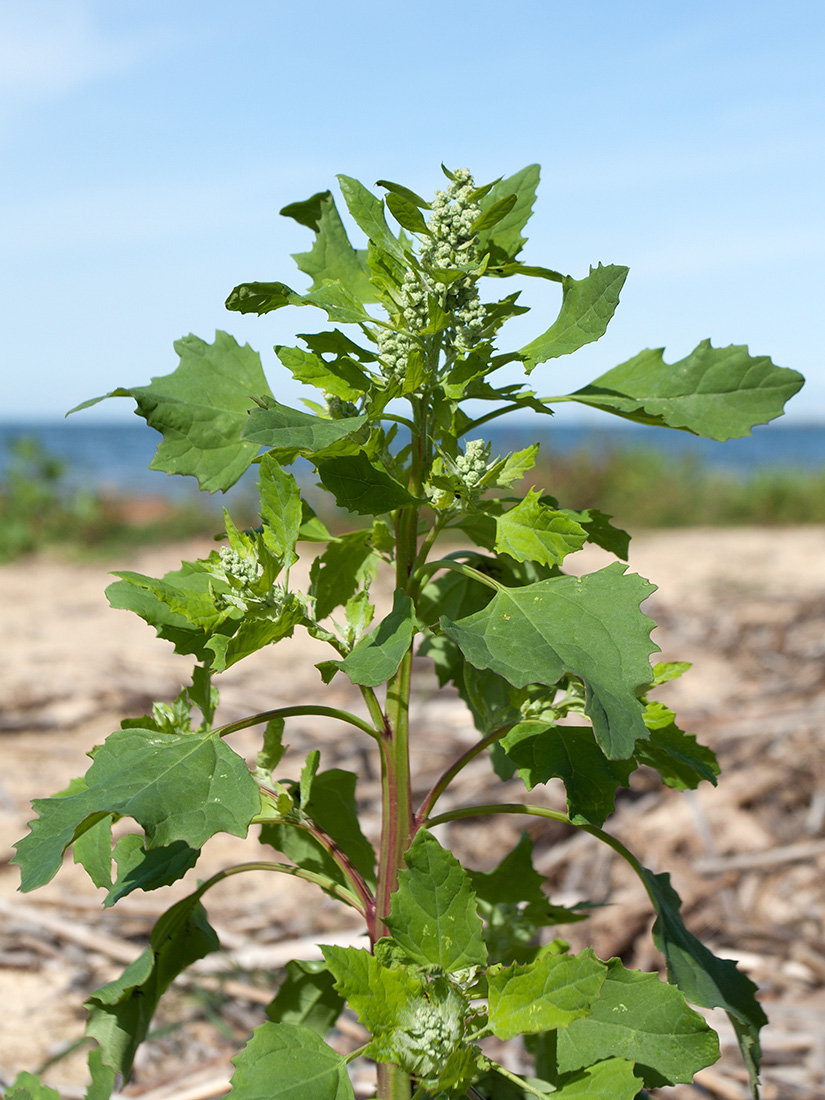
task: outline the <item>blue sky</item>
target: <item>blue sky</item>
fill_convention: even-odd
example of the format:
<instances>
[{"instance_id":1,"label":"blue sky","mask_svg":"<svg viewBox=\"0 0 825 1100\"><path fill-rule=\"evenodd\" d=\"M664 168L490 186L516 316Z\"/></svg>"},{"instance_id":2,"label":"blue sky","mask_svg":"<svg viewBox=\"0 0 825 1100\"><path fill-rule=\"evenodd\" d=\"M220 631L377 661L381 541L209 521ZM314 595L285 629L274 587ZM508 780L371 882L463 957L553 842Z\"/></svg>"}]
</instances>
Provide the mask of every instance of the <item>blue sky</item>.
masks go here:
<instances>
[{"instance_id":1,"label":"blue sky","mask_svg":"<svg viewBox=\"0 0 825 1100\"><path fill-rule=\"evenodd\" d=\"M476 0L472 3L316 0L308 5L242 0L232 5L205 0L0 0L0 236L3 348L1 419L57 417L85 398L174 370L173 340L191 331L208 340L221 327L260 351L276 395L294 405L302 394L277 364L271 346L324 326L320 311L289 309L263 319L227 314L222 304L238 281L282 279L299 288L306 284L288 254L309 247L310 233L277 213L283 205L335 185L335 173L397 180L427 195L443 183L438 163L470 167L479 183L539 161L543 177L523 259L582 276L596 262L629 264L631 270L616 316L603 340L532 375L539 392L565 392L646 347L665 346L672 362L709 336L717 346L738 342L808 375L808 385L790 406L793 420L825 419L825 367L820 346L825 245L822 180L825 175L825 7L821 1L674 3L603 0ZM558 306L557 288L544 282L523 292L535 314L504 329L517 347L548 326ZM102 420L131 415L132 403L119 399L82 414Z\"/></svg>"}]
</instances>

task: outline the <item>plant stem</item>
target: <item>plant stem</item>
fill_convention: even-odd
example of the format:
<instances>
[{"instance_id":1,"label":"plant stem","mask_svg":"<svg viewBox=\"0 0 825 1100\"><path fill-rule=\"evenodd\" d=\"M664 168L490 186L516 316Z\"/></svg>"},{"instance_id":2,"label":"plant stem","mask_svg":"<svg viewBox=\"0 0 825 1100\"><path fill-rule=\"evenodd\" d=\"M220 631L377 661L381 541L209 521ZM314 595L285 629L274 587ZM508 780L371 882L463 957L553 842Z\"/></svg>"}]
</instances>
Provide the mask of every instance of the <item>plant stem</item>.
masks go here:
<instances>
[{"instance_id":1,"label":"plant stem","mask_svg":"<svg viewBox=\"0 0 825 1100\"><path fill-rule=\"evenodd\" d=\"M377 741L381 736L381 732L364 719L341 709L320 705L307 704L279 708L255 714L217 728L213 732L222 737L252 726L275 719L306 715L329 717L345 722L366 733Z\"/></svg>"},{"instance_id":2,"label":"plant stem","mask_svg":"<svg viewBox=\"0 0 825 1100\"><path fill-rule=\"evenodd\" d=\"M524 724L525 719L518 719L491 732L463 753L439 778L425 798L415 816L414 821L416 829L427 819L434 805L458 773L473 759L485 749L504 736L516 725Z\"/></svg>"},{"instance_id":3,"label":"plant stem","mask_svg":"<svg viewBox=\"0 0 825 1100\"><path fill-rule=\"evenodd\" d=\"M472 567L451 558L444 558L429 562L418 568L416 576L420 578L443 568L457 572L471 579L476 580L497 592L504 590L505 586Z\"/></svg>"}]
</instances>

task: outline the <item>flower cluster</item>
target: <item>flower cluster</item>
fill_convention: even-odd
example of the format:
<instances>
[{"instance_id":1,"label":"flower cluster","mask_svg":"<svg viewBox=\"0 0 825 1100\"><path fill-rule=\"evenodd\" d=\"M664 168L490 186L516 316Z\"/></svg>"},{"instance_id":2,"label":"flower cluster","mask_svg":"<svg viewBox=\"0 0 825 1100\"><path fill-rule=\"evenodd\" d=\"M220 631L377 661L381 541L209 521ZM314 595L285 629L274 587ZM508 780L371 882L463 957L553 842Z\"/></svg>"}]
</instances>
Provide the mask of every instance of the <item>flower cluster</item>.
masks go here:
<instances>
[{"instance_id":1,"label":"flower cluster","mask_svg":"<svg viewBox=\"0 0 825 1100\"><path fill-rule=\"evenodd\" d=\"M245 586L253 584L263 572L262 566L254 558L243 556L230 547L222 547L219 552L220 565L219 570L230 583L234 580Z\"/></svg>"},{"instance_id":2,"label":"flower cluster","mask_svg":"<svg viewBox=\"0 0 825 1100\"><path fill-rule=\"evenodd\" d=\"M464 453L457 456L455 460L455 469L464 486L472 492L477 490L490 465L490 443L480 439L470 440L466 443Z\"/></svg>"},{"instance_id":3,"label":"flower cluster","mask_svg":"<svg viewBox=\"0 0 825 1100\"><path fill-rule=\"evenodd\" d=\"M438 1073L447 1059L461 1044L464 1036L467 1001L442 977L430 983L427 990L427 999L417 999L405 1007L395 1038L401 1049L401 1061L405 1069L424 1080L430 1079L432 1084L436 1084Z\"/></svg>"},{"instance_id":4,"label":"flower cluster","mask_svg":"<svg viewBox=\"0 0 825 1100\"><path fill-rule=\"evenodd\" d=\"M398 298L401 316L407 331L380 330L377 337L380 357L388 377L403 378L410 353L416 344L412 334L423 332L428 322L428 296L432 298L454 318L446 337L459 352L467 352L480 341L486 316L474 279L469 275L454 281L446 287L426 274L427 270L447 270L472 264L476 257L476 237L473 226L482 211L473 197L475 189L473 177L466 168L454 172L454 179L446 190L436 192L427 224L428 234L419 248L422 271L408 270L403 279Z\"/></svg>"},{"instance_id":5,"label":"flower cluster","mask_svg":"<svg viewBox=\"0 0 825 1100\"><path fill-rule=\"evenodd\" d=\"M466 504L474 504L481 495L485 476L492 467L498 464L499 459L490 460L491 444L480 439L467 441L463 452L454 459L444 456L436 461L431 482L424 486L424 493L431 506L439 510L457 506L462 501Z\"/></svg>"},{"instance_id":6,"label":"flower cluster","mask_svg":"<svg viewBox=\"0 0 825 1100\"><path fill-rule=\"evenodd\" d=\"M458 169L454 174L454 179L446 191L437 191L431 206L432 212L427 225L430 235L421 247L420 256L422 263L433 268L450 268L470 263L475 257L475 235L471 227L481 213L480 207L471 199L475 188L473 178L468 169Z\"/></svg>"}]
</instances>

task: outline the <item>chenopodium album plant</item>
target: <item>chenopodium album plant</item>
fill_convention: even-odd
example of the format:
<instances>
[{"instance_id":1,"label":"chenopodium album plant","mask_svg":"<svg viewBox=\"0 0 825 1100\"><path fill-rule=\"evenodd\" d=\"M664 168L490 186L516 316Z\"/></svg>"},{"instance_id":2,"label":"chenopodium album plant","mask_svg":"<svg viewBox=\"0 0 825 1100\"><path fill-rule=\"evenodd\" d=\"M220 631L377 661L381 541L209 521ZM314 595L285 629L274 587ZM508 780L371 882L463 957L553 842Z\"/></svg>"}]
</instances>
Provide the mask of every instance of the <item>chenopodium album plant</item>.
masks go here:
<instances>
[{"instance_id":1,"label":"chenopodium album plant","mask_svg":"<svg viewBox=\"0 0 825 1100\"><path fill-rule=\"evenodd\" d=\"M93 1100L104 1100L117 1077L126 1080L161 995L185 967L220 947L203 906L211 887L228 876L264 872L301 877L361 915L368 938L364 947L322 946L323 962L295 961L234 1068L234 1100L353 1098L347 1066L358 1055L376 1061L378 1098L534 1097L631 1099L652 1087L687 1081L718 1058L718 1037L692 1005L728 1012L757 1096L760 1025L766 1022L752 983L732 961L717 958L686 929L669 875L653 872L602 826L637 766L655 769L670 788L716 783L717 762L651 694L688 666L650 663L652 622L639 608L654 586L625 568L629 537L598 510L573 511L540 486L514 493L535 463L538 446L499 456L483 437L483 425L510 412L549 415L555 403L574 401L632 421L724 440L778 416L802 378L739 346L715 348L707 341L674 365L648 349L574 392L542 397L524 382L497 384L500 368L555 375L538 367L601 337L614 313L628 269L600 264L579 280L519 259L540 173L531 165L508 179L477 187L468 170L446 171L447 186L429 202L404 186L381 180L382 199L346 175L338 178L349 215L366 237L366 248L353 248L329 190L282 210L316 235L311 250L294 257L312 285L302 293L281 282L241 284L228 297L229 310L263 315L288 305L319 307L334 326L274 350L293 377L322 391L307 413L282 404L270 390L257 354L221 332L211 346L191 335L178 343L178 369L146 386L118 390L162 436L152 468L196 477L204 490L227 490L253 462L259 464L260 527L241 531L227 514L223 547L158 579L124 571L107 591L112 606L134 610L180 653L195 656L195 674L174 702L127 720L95 751L87 775L36 806L39 816L17 849L24 891L50 881L69 846L111 905L131 892L169 885L195 867L204 842L220 831L244 837L253 825L263 852L202 882L158 920L146 952L88 999ZM441 823L496 814L557 820L593 835L630 864L649 896L668 981L570 947L548 930L585 917L586 904L565 909L546 895L525 834L494 871L465 869L431 831ZM328 645L318 687L345 676L364 700L359 715L312 700L217 725L215 676L264 647L285 642L299 628ZM409 708L414 653L430 658L441 686L453 685L467 706L479 738L449 766L420 802L413 801L416 746ZM293 716L334 718L376 753L382 781L381 832L376 852L360 828L355 774L323 765L314 748L297 778L281 774L284 728ZM530 801L438 806L465 765L485 752L502 780L518 774L527 792L556 778L567 788L567 814ZM505 321L526 312L514 292L488 301L480 290L520 275L560 285L561 308L549 328L514 352L495 349ZM339 508L355 517L351 530L333 536L305 499L289 467L301 455ZM371 1035L367 1044L345 1058L324 1041L347 1004ZM590 541L618 560L582 578L564 572L564 559ZM517 1076L484 1053L487 1037L522 1041L527 1076ZM230 746L232 733L251 726L264 729L255 771ZM371 585L381 569L393 571L393 604L376 614ZM306 592L293 583L299 543L311 557ZM34 1075L22 1074L14 1096L47 1094ZM113 843L112 824L124 817L138 825Z\"/></svg>"}]
</instances>

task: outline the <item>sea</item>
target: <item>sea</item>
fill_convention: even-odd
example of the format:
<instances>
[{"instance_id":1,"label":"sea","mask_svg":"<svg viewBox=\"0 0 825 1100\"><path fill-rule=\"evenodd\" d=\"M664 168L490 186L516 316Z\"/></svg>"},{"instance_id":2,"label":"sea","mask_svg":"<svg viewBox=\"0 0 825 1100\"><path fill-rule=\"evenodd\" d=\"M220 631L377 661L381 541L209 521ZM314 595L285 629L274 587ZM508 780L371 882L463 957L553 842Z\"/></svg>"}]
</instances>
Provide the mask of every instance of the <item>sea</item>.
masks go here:
<instances>
[{"instance_id":1,"label":"sea","mask_svg":"<svg viewBox=\"0 0 825 1100\"><path fill-rule=\"evenodd\" d=\"M825 424L795 424L777 423L756 427L751 436L720 443L679 431L638 426L601 427L590 424L545 426L535 420L528 424L514 423L502 428L491 422L479 431L493 443L493 452L502 454L539 442L541 455L564 455L583 450L600 454L637 449L655 450L672 457L690 457L703 468L721 470L746 478L766 468L808 472L825 468ZM4 481L17 439L35 439L46 453L62 462L61 484L70 489L80 487L116 495L165 497L181 501L197 495L197 483L193 477L170 476L148 468L161 437L141 421L84 424L81 420L0 422L0 481ZM246 474L233 494L251 493L256 479L254 469Z\"/></svg>"}]
</instances>

